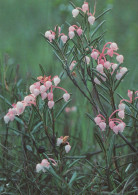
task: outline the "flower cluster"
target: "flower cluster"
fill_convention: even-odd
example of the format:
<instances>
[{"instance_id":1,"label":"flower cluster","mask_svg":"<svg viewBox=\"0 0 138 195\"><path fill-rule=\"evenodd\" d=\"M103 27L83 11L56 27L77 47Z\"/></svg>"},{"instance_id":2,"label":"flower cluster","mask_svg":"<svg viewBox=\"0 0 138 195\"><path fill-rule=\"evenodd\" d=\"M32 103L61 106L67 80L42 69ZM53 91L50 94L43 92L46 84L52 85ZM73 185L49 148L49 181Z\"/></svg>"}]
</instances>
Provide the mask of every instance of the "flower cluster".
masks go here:
<instances>
[{"instance_id":1,"label":"flower cluster","mask_svg":"<svg viewBox=\"0 0 138 195\"><path fill-rule=\"evenodd\" d=\"M122 102L125 102L132 103L133 99L133 95L135 101L138 97L138 92L137 90L134 94L133 91L128 90L128 94L129 100L125 99L122 99L119 104L118 107L118 109L116 110L110 115L109 120L109 126L113 131L116 134L118 134L118 132L123 132L125 127L126 127L126 124L121 120L125 118L125 104ZM103 117L100 113L98 116L94 118L95 123L99 126L102 131L104 131L106 127L106 124L104 116ZM117 112L119 118L117 118L112 118ZM120 119L118 119L120 118L122 118Z\"/></svg>"},{"instance_id":2,"label":"flower cluster","mask_svg":"<svg viewBox=\"0 0 138 195\"><path fill-rule=\"evenodd\" d=\"M67 141L69 137L70 136L64 136L66 137L61 136L60 138L57 138L57 146L65 146L65 152L68 153L71 149L71 147L68 141Z\"/></svg>"},{"instance_id":3,"label":"flower cluster","mask_svg":"<svg viewBox=\"0 0 138 195\"><path fill-rule=\"evenodd\" d=\"M94 18L95 12L95 6L94 9L94 13L93 14L89 12L89 7L88 2L84 2L84 5L83 3L82 8L78 7L76 7L76 8L72 10L72 14L75 19L78 15L79 15L80 11L85 14L87 14L88 18L88 21L90 25L93 25L95 21L95 16Z\"/></svg>"},{"instance_id":4,"label":"flower cluster","mask_svg":"<svg viewBox=\"0 0 138 195\"><path fill-rule=\"evenodd\" d=\"M109 61L107 61L107 56L114 57L115 54L116 58L116 59L119 64L122 64L124 59L123 55L121 55L116 52L118 49L118 47L116 43L112 42L107 42L104 46L101 53L96 49L93 49L91 55L92 58L97 61L97 63L96 70L100 73L99 75L103 81L106 81L106 77L105 70L109 70L111 74L112 75L117 67L118 67L118 65L117 63L113 63ZM120 69L116 74L116 79L119 80L120 80L123 75L127 72L127 68L125 67L120 67ZM100 84L100 82L96 76L94 80L96 84ZM109 45L111 46L108 46Z\"/></svg>"},{"instance_id":5,"label":"flower cluster","mask_svg":"<svg viewBox=\"0 0 138 195\"><path fill-rule=\"evenodd\" d=\"M94 120L97 126L98 125L102 131L105 131L106 127L106 120L103 115L99 114L100 115L96 115L98 116L94 118Z\"/></svg>"},{"instance_id":6,"label":"flower cluster","mask_svg":"<svg viewBox=\"0 0 138 195\"><path fill-rule=\"evenodd\" d=\"M75 35L75 31L78 35L79 36L81 36L83 32L83 31L80 26L79 28L77 25L73 25L69 27L68 32L68 36L63 33L61 33L61 29L62 28L58 27L58 33L57 37L60 38L64 45L66 43L68 39L73 39ZM56 32L57 27L56 26L54 31L50 30L45 32L45 36L51 43L54 39L55 41L57 30Z\"/></svg>"},{"instance_id":7,"label":"flower cluster","mask_svg":"<svg viewBox=\"0 0 138 195\"><path fill-rule=\"evenodd\" d=\"M42 163L37 164L36 167L36 172L41 172L39 171L46 172L46 170L50 168L50 162L46 159L44 159L40 162ZM51 162L53 166L57 166L57 164L54 159L50 158L49 159Z\"/></svg>"},{"instance_id":8,"label":"flower cluster","mask_svg":"<svg viewBox=\"0 0 138 195\"><path fill-rule=\"evenodd\" d=\"M53 88L57 88L60 89L66 93L63 94L63 98L66 102L69 100L70 96L70 94L63 88L57 86L60 82L60 78L57 76L56 76L51 79L51 76L46 77L46 76L43 77L41 76L37 78L38 82L35 83L30 86L30 90L31 94L25 97L23 101L16 102L18 103L16 104L12 104L13 108L10 108L8 112L4 117L5 124L6 123L10 122L8 121L13 121L15 117L15 115L19 116L20 115L24 112L26 106L36 105L36 97L39 95L41 95L42 100L48 99L48 105L49 109L52 109L55 103L53 99Z\"/></svg>"},{"instance_id":9,"label":"flower cluster","mask_svg":"<svg viewBox=\"0 0 138 195\"><path fill-rule=\"evenodd\" d=\"M4 120L6 124L9 122L14 120L15 116L19 116L20 115L24 112L25 108L25 107L30 106L33 104L34 105L36 105L36 99L34 95L35 94L31 94L27 96L26 96L23 101L19 101L15 104L12 105L12 108L9 109L7 114L4 116Z\"/></svg>"}]
</instances>

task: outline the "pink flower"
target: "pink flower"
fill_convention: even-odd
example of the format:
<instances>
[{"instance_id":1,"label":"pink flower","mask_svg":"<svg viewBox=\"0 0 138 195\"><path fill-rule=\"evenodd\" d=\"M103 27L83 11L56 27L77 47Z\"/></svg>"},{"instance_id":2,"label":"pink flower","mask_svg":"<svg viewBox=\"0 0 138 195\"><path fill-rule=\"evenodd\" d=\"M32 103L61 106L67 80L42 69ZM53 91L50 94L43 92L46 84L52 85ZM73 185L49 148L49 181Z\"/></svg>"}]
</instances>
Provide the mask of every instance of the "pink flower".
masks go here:
<instances>
[{"instance_id":1,"label":"pink flower","mask_svg":"<svg viewBox=\"0 0 138 195\"><path fill-rule=\"evenodd\" d=\"M125 67L122 67L120 70L120 73L124 74L129 70Z\"/></svg>"},{"instance_id":2,"label":"pink flower","mask_svg":"<svg viewBox=\"0 0 138 195\"><path fill-rule=\"evenodd\" d=\"M121 74L123 73L117 73L116 75L116 79L119 80L120 80L123 75Z\"/></svg>"},{"instance_id":3,"label":"pink flower","mask_svg":"<svg viewBox=\"0 0 138 195\"><path fill-rule=\"evenodd\" d=\"M101 122L100 121L99 126L102 131L105 131L106 125L106 123L105 122Z\"/></svg>"},{"instance_id":4,"label":"pink flower","mask_svg":"<svg viewBox=\"0 0 138 195\"><path fill-rule=\"evenodd\" d=\"M65 43L67 42L68 37L66 35L62 35L61 38L62 42Z\"/></svg>"},{"instance_id":5,"label":"pink flower","mask_svg":"<svg viewBox=\"0 0 138 195\"><path fill-rule=\"evenodd\" d=\"M7 125L10 120L10 117L7 115L4 116L4 121Z\"/></svg>"},{"instance_id":6,"label":"pink flower","mask_svg":"<svg viewBox=\"0 0 138 195\"><path fill-rule=\"evenodd\" d=\"M125 127L125 123L123 122L121 122L118 126L118 130L121 132L123 132Z\"/></svg>"},{"instance_id":7,"label":"pink flower","mask_svg":"<svg viewBox=\"0 0 138 195\"><path fill-rule=\"evenodd\" d=\"M48 89L52 86L52 82L50 81L46 81L45 84Z\"/></svg>"},{"instance_id":8,"label":"pink flower","mask_svg":"<svg viewBox=\"0 0 138 195\"><path fill-rule=\"evenodd\" d=\"M119 104L118 108L119 106L119 110L124 110L125 108L125 104L121 103L122 104Z\"/></svg>"},{"instance_id":9,"label":"pink flower","mask_svg":"<svg viewBox=\"0 0 138 195\"><path fill-rule=\"evenodd\" d=\"M82 5L82 10L85 14L89 9L89 7L87 2L83 2L85 3Z\"/></svg>"},{"instance_id":10,"label":"pink flower","mask_svg":"<svg viewBox=\"0 0 138 195\"><path fill-rule=\"evenodd\" d=\"M60 83L60 79L57 75L56 78L55 76L53 80L55 85L56 86Z\"/></svg>"},{"instance_id":11,"label":"pink flower","mask_svg":"<svg viewBox=\"0 0 138 195\"><path fill-rule=\"evenodd\" d=\"M116 124L112 121L109 122L109 126L112 130L113 128L115 125Z\"/></svg>"},{"instance_id":12,"label":"pink flower","mask_svg":"<svg viewBox=\"0 0 138 195\"><path fill-rule=\"evenodd\" d=\"M99 125L100 121L101 123L101 118L99 117L95 117L94 120L97 125Z\"/></svg>"},{"instance_id":13,"label":"pink flower","mask_svg":"<svg viewBox=\"0 0 138 195\"><path fill-rule=\"evenodd\" d=\"M91 53L91 57L96 60L97 60L99 54L97 54L99 53L95 51Z\"/></svg>"},{"instance_id":14,"label":"pink flower","mask_svg":"<svg viewBox=\"0 0 138 195\"><path fill-rule=\"evenodd\" d=\"M99 85L102 83L97 79L99 78L95 77L94 80L95 83Z\"/></svg>"},{"instance_id":15,"label":"pink flower","mask_svg":"<svg viewBox=\"0 0 138 195\"><path fill-rule=\"evenodd\" d=\"M73 9L72 12L72 14L74 18L78 16L79 12L79 10L77 9Z\"/></svg>"},{"instance_id":16,"label":"pink flower","mask_svg":"<svg viewBox=\"0 0 138 195\"><path fill-rule=\"evenodd\" d=\"M36 96L38 96L40 93L39 89L34 88L36 89L33 90L33 94Z\"/></svg>"},{"instance_id":17,"label":"pink flower","mask_svg":"<svg viewBox=\"0 0 138 195\"><path fill-rule=\"evenodd\" d=\"M133 91L128 90L128 96L131 100L132 99Z\"/></svg>"},{"instance_id":18,"label":"pink flower","mask_svg":"<svg viewBox=\"0 0 138 195\"><path fill-rule=\"evenodd\" d=\"M50 37L48 36L52 34L51 33L50 31L46 31L45 33L45 37L48 38Z\"/></svg>"},{"instance_id":19,"label":"pink flower","mask_svg":"<svg viewBox=\"0 0 138 195\"><path fill-rule=\"evenodd\" d=\"M17 102L16 106L17 114L18 115L22 114L24 111L25 107L22 102Z\"/></svg>"},{"instance_id":20,"label":"pink flower","mask_svg":"<svg viewBox=\"0 0 138 195\"><path fill-rule=\"evenodd\" d=\"M74 26L70 26L69 29L69 33L71 31L75 31L75 30Z\"/></svg>"},{"instance_id":21,"label":"pink flower","mask_svg":"<svg viewBox=\"0 0 138 195\"><path fill-rule=\"evenodd\" d=\"M118 66L118 64L113 64L112 66L113 72Z\"/></svg>"},{"instance_id":22,"label":"pink flower","mask_svg":"<svg viewBox=\"0 0 138 195\"><path fill-rule=\"evenodd\" d=\"M118 126L115 125L113 128L114 133L117 134L118 134L119 128L118 130Z\"/></svg>"},{"instance_id":23,"label":"pink flower","mask_svg":"<svg viewBox=\"0 0 138 195\"><path fill-rule=\"evenodd\" d=\"M42 93L46 92L46 87L43 85L41 85L40 88L40 93Z\"/></svg>"},{"instance_id":24,"label":"pink flower","mask_svg":"<svg viewBox=\"0 0 138 195\"><path fill-rule=\"evenodd\" d=\"M123 63L124 58L123 55L118 55L116 58L116 59L120 64Z\"/></svg>"},{"instance_id":25,"label":"pink flower","mask_svg":"<svg viewBox=\"0 0 138 195\"><path fill-rule=\"evenodd\" d=\"M124 111L125 110L121 110L118 112L118 116L123 119L124 119L125 114Z\"/></svg>"},{"instance_id":26,"label":"pink flower","mask_svg":"<svg viewBox=\"0 0 138 195\"><path fill-rule=\"evenodd\" d=\"M119 50L118 49L118 48L117 44L113 42L112 44L111 42L110 48L115 51Z\"/></svg>"},{"instance_id":27,"label":"pink flower","mask_svg":"<svg viewBox=\"0 0 138 195\"><path fill-rule=\"evenodd\" d=\"M104 67L107 69L110 69L111 65L109 61L107 61L104 63Z\"/></svg>"},{"instance_id":28,"label":"pink flower","mask_svg":"<svg viewBox=\"0 0 138 195\"><path fill-rule=\"evenodd\" d=\"M57 146L58 146L62 145L60 144L63 143L63 139L61 138L57 138Z\"/></svg>"},{"instance_id":29,"label":"pink flower","mask_svg":"<svg viewBox=\"0 0 138 195\"><path fill-rule=\"evenodd\" d=\"M76 63L76 61L73 61L70 66L69 68L71 71L74 67Z\"/></svg>"},{"instance_id":30,"label":"pink flower","mask_svg":"<svg viewBox=\"0 0 138 195\"><path fill-rule=\"evenodd\" d=\"M63 95L63 99L67 102L70 98L70 94L66 93Z\"/></svg>"},{"instance_id":31,"label":"pink flower","mask_svg":"<svg viewBox=\"0 0 138 195\"><path fill-rule=\"evenodd\" d=\"M87 65L90 63L90 58L87 56L85 56L85 61Z\"/></svg>"},{"instance_id":32,"label":"pink flower","mask_svg":"<svg viewBox=\"0 0 138 195\"><path fill-rule=\"evenodd\" d=\"M88 22L92 25L93 25L95 21L95 17L93 16L89 16L88 18Z\"/></svg>"},{"instance_id":33,"label":"pink flower","mask_svg":"<svg viewBox=\"0 0 138 195\"><path fill-rule=\"evenodd\" d=\"M114 54L112 49L108 49L107 54L111 57L113 57L113 53Z\"/></svg>"},{"instance_id":34,"label":"pink flower","mask_svg":"<svg viewBox=\"0 0 138 195\"><path fill-rule=\"evenodd\" d=\"M35 85L34 84L30 86L30 91L32 94L35 88Z\"/></svg>"},{"instance_id":35,"label":"pink flower","mask_svg":"<svg viewBox=\"0 0 138 195\"><path fill-rule=\"evenodd\" d=\"M49 109L52 109L54 105L54 101L48 101L48 105Z\"/></svg>"},{"instance_id":36,"label":"pink flower","mask_svg":"<svg viewBox=\"0 0 138 195\"><path fill-rule=\"evenodd\" d=\"M48 96L48 100L52 100L53 98L53 93L50 92L46 95Z\"/></svg>"},{"instance_id":37,"label":"pink flower","mask_svg":"<svg viewBox=\"0 0 138 195\"><path fill-rule=\"evenodd\" d=\"M69 144L65 146L65 150L67 154L71 149L71 146Z\"/></svg>"},{"instance_id":38,"label":"pink flower","mask_svg":"<svg viewBox=\"0 0 138 195\"><path fill-rule=\"evenodd\" d=\"M77 29L77 33L80 37L81 36L83 32L81 28L79 28Z\"/></svg>"},{"instance_id":39,"label":"pink flower","mask_svg":"<svg viewBox=\"0 0 138 195\"><path fill-rule=\"evenodd\" d=\"M103 65L102 64L98 64L96 68L98 72L103 72Z\"/></svg>"},{"instance_id":40,"label":"pink flower","mask_svg":"<svg viewBox=\"0 0 138 195\"><path fill-rule=\"evenodd\" d=\"M41 164L37 164L36 167L36 172L39 173L41 171L45 172L44 171L44 169L42 165Z\"/></svg>"},{"instance_id":41,"label":"pink flower","mask_svg":"<svg viewBox=\"0 0 138 195\"><path fill-rule=\"evenodd\" d=\"M69 31L69 38L72 39L73 39L75 35L74 31Z\"/></svg>"},{"instance_id":42,"label":"pink flower","mask_svg":"<svg viewBox=\"0 0 138 195\"><path fill-rule=\"evenodd\" d=\"M41 96L42 100L45 100L47 97L47 93L45 92L40 94L42 95Z\"/></svg>"}]
</instances>

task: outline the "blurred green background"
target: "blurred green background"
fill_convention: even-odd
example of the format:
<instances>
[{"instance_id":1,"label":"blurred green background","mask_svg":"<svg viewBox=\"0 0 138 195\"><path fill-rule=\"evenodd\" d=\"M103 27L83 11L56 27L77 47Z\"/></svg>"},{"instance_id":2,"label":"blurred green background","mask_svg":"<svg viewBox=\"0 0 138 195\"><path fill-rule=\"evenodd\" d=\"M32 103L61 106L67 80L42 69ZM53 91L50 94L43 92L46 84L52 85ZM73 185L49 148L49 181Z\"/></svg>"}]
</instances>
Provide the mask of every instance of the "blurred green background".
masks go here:
<instances>
[{"instance_id":1,"label":"blurred green background","mask_svg":"<svg viewBox=\"0 0 138 195\"><path fill-rule=\"evenodd\" d=\"M48 73L55 72L56 74L61 71L61 67L55 57L53 57L52 49L46 43L41 36L40 32L44 33L48 29L53 29L56 24L62 25L67 20L71 22L72 21L71 12L72 8L69 4L69 0L40 0L36 1L32 0L26 0L22 1L14 0L0 0L0 35L1 39L0 44L0 48L1 60L3 60L3 56L6 52L10 57L9 63L20 64L20 72L21 76L26 77L27 73L37 77L40 73L38 65L39 63L46 67ZM137 51L138 33L138 21L137 23L138 16L137 14L138 0L97 0L96 17L104 10L110 7L112 8L112 11L104 16L106 23L102 30L107 30L105 37L105 41L112 41L117 42L120 49L119 52L123 54L125 58L124 65L130 69L130 75L128 81L126 78L126 83L132 88L137 83L138 79L137 75L138 67L137 63L138 59ZM73 1L76 5L80 6L83 2L82 0L75 0ZM92 8L95 0L89 0L89 2Z\"/></svg>"}]
</instances>

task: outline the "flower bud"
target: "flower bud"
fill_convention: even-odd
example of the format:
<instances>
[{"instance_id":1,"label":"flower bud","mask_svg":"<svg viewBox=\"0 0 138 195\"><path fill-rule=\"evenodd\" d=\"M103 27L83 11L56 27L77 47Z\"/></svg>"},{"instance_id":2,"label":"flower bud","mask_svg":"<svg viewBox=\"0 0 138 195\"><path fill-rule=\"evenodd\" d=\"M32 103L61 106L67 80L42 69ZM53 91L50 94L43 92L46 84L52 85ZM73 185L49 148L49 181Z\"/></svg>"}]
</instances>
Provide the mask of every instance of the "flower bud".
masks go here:
<instances>
[{"instance_id":1,"label":"flower bud","mask_svg":"<svg viewBox=\"0 0 138 195\"><path fill-rule=\"evenodd\" d=\"M93 25L95 21L95 17L93 16L89 16L88 18L88 22L92 25Z\"/></svg>"},{"instance_id":2,"label":"flower bud","mask_svg":"<svg viewBox=\"0 0 138 195\"><path fill-rule=\"evenodd\" d=\"M119 106L119 110L124 110L125 108L125 104L121 103L122 104L119 104L118 108Z\"/></svg>"},{"instance_id":3,"label":"flower bud","mask_svg":"<svg viewBox=\"0 0 138 195\"><path fill-rule=\"evenodd\" d=\"M111 65L109 61L107 61L104 63L104 67L107 69L110 69Z\"/></svg>"},{"instance_id":4,"label":"flower bud","mask_svg":"<svg viewBox=\"0 0 138 195\"><path fill-rule=\"evenodd\" d=\"M46 91L46 87L43 85L41 85L40 88L40 92L43 93Z\"/></svg>"},{"instance_id":5,"label":"flower bud","mask_svg":"<svg viewBox=\"0 0 138 195\"><path fill-rule=\"evenodd\" d=\"M123 55L118 55L116 58L116 59L120 64L123 63L124 58Z\"/></svg>"},{"instance_id":6,"label":"flower bud","mask_svg":"<svg viewBox=\"0 0 138 195\"><path fill-rule=\"evenodd\" d=\"M46 31L45 33L45 37L48 38L50 37L48 36L52 34L51 33L50 31Z\"/></svg>"},{"instance_id":7,"label":"flower bud","mask_svg":"<svg viewBox=\"0 0 138 195\"><path fill-rule=\"evenodd\" d=\"M45 100L47 97L47 93L45 92L40 94L42 95L41 96L42 100Z\"/></svg>"},{"instance_id":8,"label":"flower bud","mask_svg":"<svg viewBox=\"0 0 138 195\"><path fill-rule=\"evenodd\" d=\"M62 35L61 38L62 42L65 43L67 42L68 37L66 35Z\"/></svg>"},{"instance_id":9,"label":"flower bud","mask_svg":"<svg viewBox=\"0 0 138 195\"><path fill-rule=\"evenodd\" d=\"M81 28L79 28L77 29L77 33L80 37L81 36L83 32Z\"/></svg>"},{"instance_id":10,"label":"flower bud","mask_svg":"<svg viewBox=\"0 0 138 195\"><path fill-rule=\"evenodd\" d=\"M120 80L123 75L121 74L123 73L117 73L116 75L116 79L119 80Z\"/></svg>"},{"instance_id":11,"label":"flower bud","mask_svg":"<svg viewBox=\"0 0 138 195\"><path fill-rule=\"evenodd\" d=\"M99 117L95 117L94 120L97 125L99 125L100 121L101 123L101 118Z\"/></svg>"},{"instance_id":12,"label":"flower bud","mask_svg":"<svg viewBox=\"0 0 138 195\"><path fill-rule=\"evenodd\" d=\"M72 14L74 18L78 16L79 12L79 10L77 9L73 9L72 12Z\"/></svg>"},{"instance_id":13,"label":"flower bud","mask_svg":"<svg viewBox=\"0 0 138 195\"><path fill-rule=\"evenodd\" d=\"M128 90L128 96L131 100L132 99L133 91Z\"/></svg>"},{"instance_id":14,"label":"flower bud","mask_svg":"<svg viewBox=\"0 0 138 195\"><path fill-rule=\"evenodd\" d=\"M25 108L22 102L17 102L16 107L17 113L18 115L22 114Z\"/></svg>"},{"instance_id":15,"label":"flower bud","mask_svg":"<svg viewBox=\"0 0 138 195\"><path fill-rule=\"evenodd\" d=\"M99 78L95 77L94 80L95 83L99 85L102 83L97 79Z\"/></svg>"},{"instance_id":16,"label":"flower bud","mask_svg":"<svg viewBox=\"0 0 138 195\"><path fill-rule=\"evenodd\" d=\"M35 89L35 85L31 85L30 88L29 88L31 93L33 93L34 89Z\"/></svg>"},{"instance_id":17,"label":"flower bud","mask_svg":"<svg viewBox=\"0 0 138 195\"><path fill-rule=\"evenodd\" d=\"M50 89L49 88L52 86L52 82L51 81L47 81L45 82L46 88Z\"/></svg>"},{"instance_id":18,"label":"flower bud","mask_svg":"<svg viewBox=\"0 0 138 195\"><path fill-rule=\"evenodd\" d=\"M116 124L112 121L109 122L109 126L112 130L113 128L115 125Z\"/></svg>"},{"instance_id":19,"label":"flower bud","mask_svg":"<svg viewBox=\"0 0 138 195\"><path fill-rule=\"evenodd\" d=\"M110 48L115 51L119 50L118 49L118 48L117 44L113 42L112 44L111 42Z\"/></svg>"},{"instance_id":20,"label":"flower bud","mask_svg":"<svg viewBox=\"0 0 138 195\"><path fill-rule=\"evenodd\" d=\"M70 96L70 94L66 93L63 95L63 99L67 102L69 100Z\"/></svg>"},{"instance_id":21,"label":"flower bud","mask_svg":"<svg viewBox=\"0 0 138 195\"><path fill-rule=\"evenodd\" d=\"M69 28L69 32L72 31L76 30L75 29L74 26L70 26Z\"/></svg>"},{"instance_id":22,"label":"flower bud","mask_svg":"<svg viewBox=\"0 0 138 195\"><path fill-rule=\"evenodd\" d=\"M53 99L53 93L50 92L47 94L48 98L49 101Z\"/></svg>"},{"instance_id":23,"label":"flower bud","mask_svg":"<svg viewBox=\"0 0 138 195\"><path fill-rule=\"evenodd\" d=\"M36 97L37 96L40 94L40 91L37 89L34 89L33 93Z\"/></svg>"},{"instance_id":24,"label":"flower bud","mask_svg":"<svg viewBox=\"0 0 138 195\"><path fill-rule=\"evenodd\" d=\"M99 54L97 54L99 53L95 51L91 53L91 57L96 60L97 60Z\"/></svg>"},{"instance_id":25,"label":"flower bud","mask_svg":"<svg viewBox=\"0 0 138 195\"><path fill-rule=\"evenodd\" d=\"M120 73L124 74L129 70L125 67L122 67L120 70Z\"/></svg>"},{"instance_id":26,"label":"flower bud","mask_svg":"<svg viewBox=\"0 0 138 195\"><path fill-rule=\"evenodd\" d=\"M112 66L113 72L118 66L118 64L113 64Z\"/></svg>"},{"instance_id":27,"label":"flower bud","mask_svg":"<svg viewBox=\"0 0 138 195\"><path fill-rule=\"evenodd\" d=\"M36 167L36 172L39 173L42 169L43 171L43 166L41 164L37 164Z\"/></svg>"},{"instance_id":28,"label":"flower bud","mask_svg":"<svg viewBox=\"0 0 138 195\"><path fill-rule=\"evenodd\" d=\"M124 119L125 114L124 111L125 110L121 110L118 112L118 116L122 119Z\"/></svg>"},{"instance_id":29,"label":"flower bud","mask_svg":"<svg viewBox=\"0 0 138 195\"><path fill-rule=\"evenodd\" d=\"M85 61L87 65L90 63L90 58L87 56L85 56Z\"/></svg>"},{"instance_id":30,"label":"flower bud","mask_svg":"<svg viewBox=\"0 0 138 195\"><path fill-rule=\"evenodd\" d=\"M89 7L87 2L83 2L85 3L82 5L82 10L85 14L89 9Z\"/></svg>"},{"instance_id":31,"label":"flower bud","mask_svg":"<svg viewBox=\"0 0 138 195\"><path fill-rule=\"evenodd\" d=\"M7 115L4 116L4 121L7 125L10 120L10 117Z\"/></svg>"},{"instance_id":32,"label":"flower bud","mask_svg":"<svg viewBox=\"0 0 138 195\"><path fill-rule=\"evenodd\" d=\"M123 122L118 125L118 130L121 132L123 132L125 127L125 123Z\"/></svg>"},{"instance_id":33,"label":"flower bud","mask_svg":"<svg viewBox=\"0 0 138 195\"><path fill-rule=\"evenodd\" d=\"M74 31L70 31L69 34L69 38L72 39L73 39L75 35Z\"/></svg>"},{"instance_id":34,"label":"flower bud","mask_svg":"<svg viewBox=\"0 0 138 195\"><path fill-rule=\"evenodd\" d=\"M71 149L71 146L69 144L65 146L65 150L67 154Z\"/></svg>"},{"instance_id":35,"label":"flower bud","mask_svg":"<svg viewBox=\"0 0 138 195\"><path fill-rule=\"evenodd\" d=\"M56 87L60 82L60 79L57 75L53 80Z\"/></svg>"},{"instance_id":36,"label":"flower bud","mask_svg":"<svg viewBox=\"0 0 138 195\"><path fill-rule=\"evenodd\" d=\"M59 138L57 138L57 146L58 146L62 145L60 144L63 143L63 139Z\"/></svg>"},{"instance_id":37,"label":"flower bud","mask_svg":"<svg viewBox=\"0 0 138 195\"><path fill-rule=\"evenodd\" d=\"M98 64L96 68L98 72L103 72L103 65L102 64Z\"/></svg>"},{"instance_id":38,"label":"flower bud","mask_svg":"<svg viewBox=\"0 0 138 195\"><path fill-rule=\"evenodd\" d=\"M101 122L100 121L99 126L102 131L105 131L106 125L106 123L105 122Z\"/></svg>"},{"instance_id":39,"label":"flower bud","mask_svg":"<svg viewBox=\"0 0 138 195\"><path fill-rule=\"evenodd\" d=\"M119 128L118 130L118 126L115 125L113 128L114 133L117 134L118 134Z\"/></svg>"},{"instance_id":40,"label":"flower bud","mask_svg":"<svg viewBox=\"0 0 138 195\"><path fill-rule=\"evenodd\" d=\"M107 54L111 57L113 57L113 53L114 54L112 49L108 49L107 52Z\"/></svg>"},{"instance_id":41,"label":"flower bud","mask_svg":"<svg viewBox=\"0 0 138 195\"><path fill-rule=\"evenodd\" d=\"M49 101L48 104L49 109L52 109L54 105L54 101Z\"/></svg>"}]
</instances>

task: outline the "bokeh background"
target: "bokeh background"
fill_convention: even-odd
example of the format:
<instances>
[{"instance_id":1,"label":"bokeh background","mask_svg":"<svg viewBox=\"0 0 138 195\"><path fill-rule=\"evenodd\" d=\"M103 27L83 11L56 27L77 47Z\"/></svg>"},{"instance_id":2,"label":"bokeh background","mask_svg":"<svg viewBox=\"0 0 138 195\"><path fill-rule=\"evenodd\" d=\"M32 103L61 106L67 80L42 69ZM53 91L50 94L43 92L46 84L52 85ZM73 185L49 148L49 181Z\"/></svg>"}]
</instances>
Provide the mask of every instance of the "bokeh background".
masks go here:
<instances>
[{"instance_id":1,"label":"bokeh background","mask_svg":"<svg viewBox=\"0 0 138 195\"><path fill-rule=\"evenodd\" d=\"M10 66L15 66L15 73L18 73L18 79L22 79L22 90L27 89L32 82L31 77L36 77L40 75L39 63L46 69L48 75L52 75L53 76L58 74L63 70L58 60L54 55L51 48L45 41L41 35L40 32L44 33L46 30L53 29L55 25L59 24L60 25L64 23L66 28L65 21L73 22L72 14L71 13L72 7L69 3L69 0L26 0L22 1L16 0L0 0L0 66L7 64ZM107 30L103 42L103 44L108 41L113 41L119 44L119 53L125 56L124 64L130 71L124 82L120 86L118 92L124 97L126 97L128 89L136 89L138 81L138 52L137 54L138 46L138 17L137 12L138 4L138 0L97 0L96 15L97 16L105 10L109 8L113 9L101 19L107 21L101 29L101 32ZM68 131L72 131L74 136L78 137L77 132L81 133L82 138L88 143L92 141L89 139L92 135L93 124L88 122L88 120L84 113L87 111L91 112L91 108L88 108L88 104L67 78L63 78L62 86L66 88L72 94L72 102L70 106L77 105L77 115L68 116L68 119L65 123L64 129L68 129ZM78 6L82 5L83 0L73 0L73 3ZM88 0L92 8L94 4L94 0ZM2 112L1 119L5 115L7 108ZM19 71L16 71L17 63L19 66ZM61 119L67 119L66 115ZM98 25L97 21L94 26ZM0 103L4 103L2 99ZM83 148L85 151L85 143ZM12 101L8 96L10 102ZM62 121L59 127L61 127ZM74 120L74 122L69 122Z\"/></svg>"}]
</instances>

